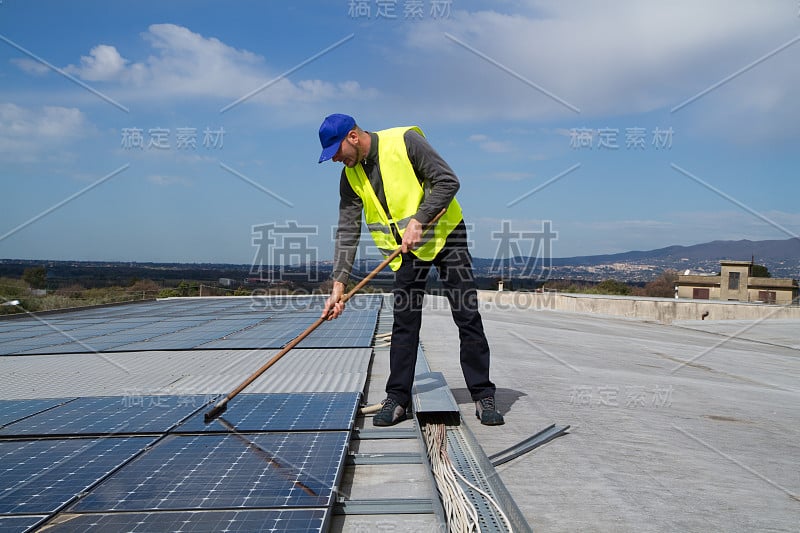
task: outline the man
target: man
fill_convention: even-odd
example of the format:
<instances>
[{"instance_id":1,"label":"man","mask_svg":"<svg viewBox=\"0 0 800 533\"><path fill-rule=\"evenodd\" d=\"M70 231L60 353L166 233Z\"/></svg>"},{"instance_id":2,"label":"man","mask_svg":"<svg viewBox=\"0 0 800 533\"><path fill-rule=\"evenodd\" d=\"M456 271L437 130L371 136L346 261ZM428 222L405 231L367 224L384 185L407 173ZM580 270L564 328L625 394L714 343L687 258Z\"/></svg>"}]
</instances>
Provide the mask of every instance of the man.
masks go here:
<instances>
[{"instance_id":1,"label":"man","mask_svg":"<svg viewBox=\"0 0 800 533\"><path fill-rule=\"evenodd\" d=\"M319 163L330 159L344 164L340 182L339 222L336 237L332 292L321 315L330 319L338 318L345 308L341 300L354 261L360 234L362 213L377 247L387 256L400 245L402 254L389 264L395 272L394 293L394 317L390 354L390 374L386 386L387 397L372 422L377 426L390 426L406 419L414 377L426 280L431 266L436 265L452 310L452 316L459 330L461 367L467 386L476 405L476 415L484 425L499 425L505 422L494 404L495 385L489 379L490 353L479 312L465 225L455 195L459 187L459 181L450 167L428 143L418 127L405 127L373 132L364 131L349 115L334 114L325 118L319 130L322 152ZM432 228L424 228L445 207L445 212Z\"/></svg>"}]
</instances>

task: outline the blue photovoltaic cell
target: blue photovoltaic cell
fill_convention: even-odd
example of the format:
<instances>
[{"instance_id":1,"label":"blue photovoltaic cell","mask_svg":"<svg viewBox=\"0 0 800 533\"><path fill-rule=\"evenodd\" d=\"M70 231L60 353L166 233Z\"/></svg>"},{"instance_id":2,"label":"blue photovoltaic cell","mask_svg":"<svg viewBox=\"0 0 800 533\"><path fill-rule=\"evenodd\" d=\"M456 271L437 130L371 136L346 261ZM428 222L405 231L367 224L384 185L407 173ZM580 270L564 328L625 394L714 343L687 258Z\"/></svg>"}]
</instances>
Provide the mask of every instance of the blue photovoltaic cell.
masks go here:
<instances>
[{"instance_id":1,"label":"blue photovoltaic cell","mask_svg":"<svg viewBox=\"0 0 800 533\"><path fill-rule=\"evenodd\" d=\"M255 431L295 431L350 430L355 419L360 396L359 392L316 392L318 393L240 394L231 400L221 418L208 424L204 422L204 408L174 430L177 432L206 432L229 431L228 424L240 432Z\"/></svg>"},{"instance_id":2,"label":"blue photovoltaic cell","mask_svg":"<svg viewBox=\"0 0 800 533\"><path fill-rule=\"evenodd\" d=\"M47 532L64 532L101 533L122 531L180 533L184 532L201 533L236 532L249 533L272 532L280 533L326 531L330 518L330 509L248 509L239 510L173 511L71 514L57 524L48 526Z\"/></svg>"},{"instance_id":3,"label":"blue photovoltaic cell","mask_svg":"<svg viewBox=\"0 0 800 533\"><path fill-rule=\"evenodd\" d=\"M335 487L338 482L349 439L349 432L291 433L169 435L110 477L70 508L70 512L101 511L124 511L308 507L327 507L333 504Z\"/></svg>"},{"instance_id":4,"label":"blue photovoltaic cell","mask_svg":"<svg viewBox=\"0 0 800 533\"><path fill-rule=\"evenodd\" d=\"M130 395L113 397L84 397L0 428L0 435L5 436L36 435L66 435L93 434L102 435L118 433L163 433L211 400L211 396L196 395L178 396L153 396Z\"/></svg>"},{"instance_id":5,"label":"blue photovoltaic cell","mask_svg":"<svg viewBox=\"0 0 800 533\"><path fill-rule=\"evenodd\" d=\"M51 398L49 399L4 400L0 400L0 428L1 428L23 418L27 417L74 399L75 398Z\"/></svg>"},{"instance_id":6,"label":"blue photovoltaic cell","mask_svg":"<svg viewBox=\"0 0 800 533\"><path fill-rule=\"evenodd\" d=\"M155 440L151 437L129 437L124 438L68 439L18 440L0 441L0 464L3 470L2 481L0 488L0 514L32 514L53 512L121 465L146 446Z\"/></svg>"},{"instance_id":7,"label":"blue photovoltaic cell","mask_svg":"<svg viewBox=\"0 0 800 533\"><path fill-rule=\"evenodd\" d=\"M0 516L0 530L4 533L22 533L27 531L34 526L47 517L47 515L31 515L29 516Z\"/></svg>"}]
</instances>

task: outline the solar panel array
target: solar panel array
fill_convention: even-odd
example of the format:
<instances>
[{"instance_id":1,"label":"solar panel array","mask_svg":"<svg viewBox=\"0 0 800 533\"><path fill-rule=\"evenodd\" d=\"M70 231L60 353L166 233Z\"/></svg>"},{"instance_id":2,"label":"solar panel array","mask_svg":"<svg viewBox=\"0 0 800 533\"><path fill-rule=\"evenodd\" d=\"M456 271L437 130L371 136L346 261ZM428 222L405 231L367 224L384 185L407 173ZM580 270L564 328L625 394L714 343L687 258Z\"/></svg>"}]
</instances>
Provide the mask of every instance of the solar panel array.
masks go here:
<instances>
[{"instance_id":1,"label":"solar panel array","mask_svg":"<svg viewBox=\"0 0 800 533\"><path fill-rule=\"evenodd\" d=\"M53 398L0 401L0 531L33 531L42 526L51 531L325 531L329 525L361 393L348 390L335 392L242 393L229 402L227 412L208 425L202 415L220 398L210 395L140 395ZM164 350L227 349L280 349L318 319L325 300L320 296L253 299L176 299L0 321L0 359L21 357L20 362L38 354L81 354L132 351L131 357L146 357L158 366L169 359ZM335 322L322 324L296 348L370 348L383 298L379 295L359 295L348 303L348 312Z\"/></svg>"},{"instance_id":2,"label":"solar panel array","mask_svg":"<svg viewBox=\"0 0 800 533\"><path fill-rule=\"evenodd\" d=\"M259 298L167 300L39 317L30 317L0 322L0 355L22 355L157 350L282 348L320 317L325 297L319 296ZM325 323L304 341L303 347L316 348L369 346L382 299L380 295L359 295L348 304L348 312L338 319L335 328Z\"/></svg>"},{"instance_id":3,"label":"solar panel array","mask_svg":"<svg viewBox=\"0 0 800 533\"><path fill-rule=\"evenodd\" d=\"M329 393L242 394L233 399L223 416L206 425L202 418L216 398L171 396L68 398L0 403L0 473L0 530L23 531L46 524L49 531L101 530L142 531L324 531L329 523L360 398L359 392L333 392Z\"/></svg>"}]
</instances>

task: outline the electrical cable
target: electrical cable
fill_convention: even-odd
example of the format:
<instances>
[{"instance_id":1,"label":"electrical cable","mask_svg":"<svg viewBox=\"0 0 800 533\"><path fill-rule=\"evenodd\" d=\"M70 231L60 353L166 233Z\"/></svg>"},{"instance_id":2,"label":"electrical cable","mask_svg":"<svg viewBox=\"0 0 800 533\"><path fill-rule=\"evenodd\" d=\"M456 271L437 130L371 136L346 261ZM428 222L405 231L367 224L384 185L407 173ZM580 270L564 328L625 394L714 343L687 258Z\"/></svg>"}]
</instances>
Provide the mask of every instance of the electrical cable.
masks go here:
<instances>
[{"instance_id":1,"label":"electrical cable","mask_svg":"<svg viewBox=\"0 0 800 533\"><path fill-rule=\"evenodd\" d=\"M477 511L469 501L468 497L455 476L452 464L449 460L447 453L446 428L444 424L426 424L423 428L432 469L442 501L448 525L450 531L458 533L469 533L480 530Z\"/></svg>"},{"instance_id":2,"label":"electrical cable","mask_svg":"<svg viewBox=\"0 0 800 533\"><path fill-rule=\"evenodd\" d=\"M513 531L511 523L499 504L492 496L469 481L464 475L460 473L451 460L447 452L447 429L445 424L425 424L422 428L431 465L445 512L449 530L457 533L466 532L481 531L477 510L465 492L462 483L482 496L498 513L509 532Z\"/></svg>"}]
</instances>

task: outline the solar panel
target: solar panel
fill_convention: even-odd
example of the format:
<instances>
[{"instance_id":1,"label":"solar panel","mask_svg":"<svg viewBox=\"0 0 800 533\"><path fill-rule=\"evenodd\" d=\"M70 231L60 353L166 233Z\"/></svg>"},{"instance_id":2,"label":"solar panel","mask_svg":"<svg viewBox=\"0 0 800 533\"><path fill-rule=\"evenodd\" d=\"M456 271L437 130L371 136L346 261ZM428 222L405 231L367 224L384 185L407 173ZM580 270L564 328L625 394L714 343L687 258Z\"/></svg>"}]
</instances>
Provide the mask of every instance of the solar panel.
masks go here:
<instances>
[{"instance_id":1,"label":"solar panel","mask_svg":"<svg viewBox=\"0 0 800 533\"><path fill-rule=\"evenodd\" d=\"M231 339L248 338L256 338L290 334L290 332L301 332L309 326L302 324L297 324L292 321L284 320L266 322L231 334L226 337Z\"/></svg>"},{"instance_id":2,"label":"solar panel","mask_svg":"<svg viewBox=\"0 0 800 533\"><path fill-rule=\"evenodd\" d=\"M67 402L74 398L52 398L48 399L5 400L0 400L0 429L18 420L35 414L53 407Z\"/></svg>"},{"instance_id":3,"label":"solar panel","mask_svg":"<svg viewBox=\"0 0 800 533\"><path fill-rule=\"evenodd\" d=\"M3 483L0 489L0 514L32 514L52 512L68 502L77 494L86 490L155 440L151 437L128 437L124 438L16 440L0 441L0 463L3 473Z\"/></svg>"},{"instance_id":4,"label":"solar panel","mask_svg":"<svg viewBox=\"0 0 800 533\"><path fill-rule=\"evenodd\" d=\"M52 329L46 331L39 328L30 327L28 328L24 328L17 330L6 330L0 331L0 334L4 343L7 342L19 339L26 339L48 333L52 333Z\"/></svg>"},{"instance_id":5,"label":"solar panel","mask_svg":"<svg viewBox=\"0 0 800 533\"><path fill-rule=\"evenodd\" d=\"M319 316L319 311L298 316L294 313L286 317L276 318L216 340L212 340L202 344L202 348L229 349L281 348L299 335L315 322ZM301 347L309 348L318 347L362 347L371 345L377 318L377 310L349 312L338 319L334 327L326 323L321 325L302 341Z\"/></svg>"},{"instance_id":6,"label":"solar panel","mask_svg":"<svg viewBox=\"0 0 800 533\"><path fill-rule=\"evenodd\" d=\"M148 396L131 394L127 396L107 397L83 397L0 428L0 435L5 436L36 435L78 435L82 434L103 435L118 433L163 433L212 399L208 396L198 395L176 396Z\"/></svg>"},{"instance_id":7,"label":"solar panel","mask_svg":"<svg viewBox=\"0 0 800 533\"><path fill-rule=\"evenodd\" d=\"M4 321L0 322L0 334L8 331L14 331L29 327L36 323L30 320L18 319L13 321Z\"/></svg>"},{"instance_id":8,"label":"solar panel","mask_svg":"<svg viewBox=\"0 0 800 533\"><path fill-rule=\"evenodd\" d=\"M243 325L254 324L267 319L272 318L273 314L271 313L266 313L262 311L257 312L239 313L234 312L215 317L215 321L221 323L239 321L245 324Z\"/></svg>"},{"instance_id":9,"label":"solar panel","mask_svg":"<svg viewBox=\"0 0 800 533\"><path fill-rule=\"evenodd\" d=\"M108 325L101 325L94 324L72 329L67 331L68 335L63 336L65 342L73 340L79 340L88 339L94 337L99 337L111 333L122 331L129 328L126 326L118 325L114 326Z\"/></svg>"},{"instance_id":10,"label":"solar panel","mask_svg":"<svg viewBox=\"0 0 800 533\"><path fill-rule=\"evenodd\" d=\"M271 532L279 533L325 531L330 520L330 511L326 509L247 509L249 510L132 512L110 513L71 514L53 524L48 524L47 532L73 532L104 533L110 531L152 531L206 533L229 532L237 531L250 533ZM0 522L0 529L5 525Z\"/></svg>"},{"instance_id":11,"label":"solar panel","mask_svg":"<svg viewBox=\"0 0 800 533\"><path fill-rule=\"evenodd\" d=\"M202 432L229 431L229 425L241 432L260 431L351 430L361 394L357 392L321 392L317 393L241 394L230 401L221 421L206 424L203 419L204 413L200 411L174 430L177 432Z\"/></svg>"},{"instance_id":12,"label":"solar panel","mask_svg":"<svg viewBox=\"0 0 800 533\"><path fill-rule=\"evenodd\" d=\"M94 317L84 316L81 309L81 313L76 316L67 314L58 316L48 317L48 323L62 325L60 324L69 325L73 324L78 325L84 325L105 323L109 320L105 317Z\"/></svg>"},{"instance_id":13,"label":"solar panel","mask_svg":"<svg viewBox=\"0 0 800 533\"><path fill-rule=\"evenodd\" d=\"M302 341L302 346L306 348L331 348L335 347L348 348L366 347L371 345L374 329L367 330L338 330L335 335L325 332L315 331Z\"/></svg>"},{"instance_id":14,"label":"solar panel","mask_svg":"<svg viewBox=\"0 0 800 533\"><path fill-rule=\"evenodd\" d=\"M349 432L306 432L292 433L169 435L110 477L70 508L70 512L95 511L131 511L162 510L309 507L327 507L332 505L349 439Z\"/></svg>"},{"instance_id":15,"label":"solar panel","mask_svg":"<svg viewBox=\"0 0 800 533\"><path fill-rule=\"evenodd\" d=\"M16 355L29 355L48 354L71 353L93 353L105 351L119 345L117 341L107 342L100 342L93 340L87 340L85 341L68 343L56 345L42 346L30 349L21 349L17 352L10 352Z\"/></svg>"},{"instance_id":16,"label":"solar panel","mask_svg":"<svg viewBox=\"0 0 800 533\"><path fill-rule=\"evenodd\" d=\"M211 341L200 345L203 349L278 349L284 346L303 331L298 332L294 331L289 332L278 333L268 336L253 338L228 338Z\"/></svg>"},{"instance_id":17,"label":"solar panel","mask_svg":"<svg viewBox=\"0 0 800 533\"><path fill-rule=\"evenodd\" d=\"M329 324L324 324L310 334L303 342L303 347L317 347L321 348L334 347L362 347L371 345L377 319L377 311L369 310L365 311L357 311L343 314L337 321L334 327L325 327Z\"/></svg>"},{"instance_id":18,"label":"solar panel","mask_svg":"<svg viewBox=\"0 0 800 533\"><path fill-rule=\"evenodd\" d=\"M116 345L108 351L138 351L161 350L189 350L203 343L202 339L186 340L165 340L158 339L156 340L136 342L128 344Z\"/></svg>"},{"instance_id":19,"label":"solar panel","mask_svg":"<svg viewBox=\"0 0 800 533\"><path fill-rule=\"evenodd\" d=\"M0 516L0 531L7 533L13 533L17 532L22 533L27 531L34 526L47 517L47 515L29 515L27 516Z\"/></svg>"},{"instance_id":20,"label":"solar panel","mask_svg":"<svg viewBox=\"0 0 800 533\"><path fill-rule=\"evenodd\" d=\"M271 347L279 347L298 335L304 331L308 326L304 324L298 324L288 321L280 321L275 323L269 323L263 324L227 335L219 339L221 341L248 341L252 345L257 345L269 342Z\"/></svg>"},{"instance_id":21,"label":"solar panel","mask_svg":"<svg viewBox=\"0 0 800 533\"><path fill-rule=\"evenodd\" d=\"M71 341L72 339L62 334L56 334L51 331L47 334L26 338L14 339L3 344L1 348L10 353L21 348L29 349L43 346L56 345Z\"/></svg>"},{"instance_id":22,"label":"solar panel","mask_svg":"<svg viewBox=\"0 0 800 533\"><path fill-rule=\"evenodd\" d=\"M116 343L116 345L147 340L160 334L158 332L142 330L143 329L136 328L102 335L90 338L84 340L84 342L90 345L94 343Z\"/></svg>"}]
</instances>

